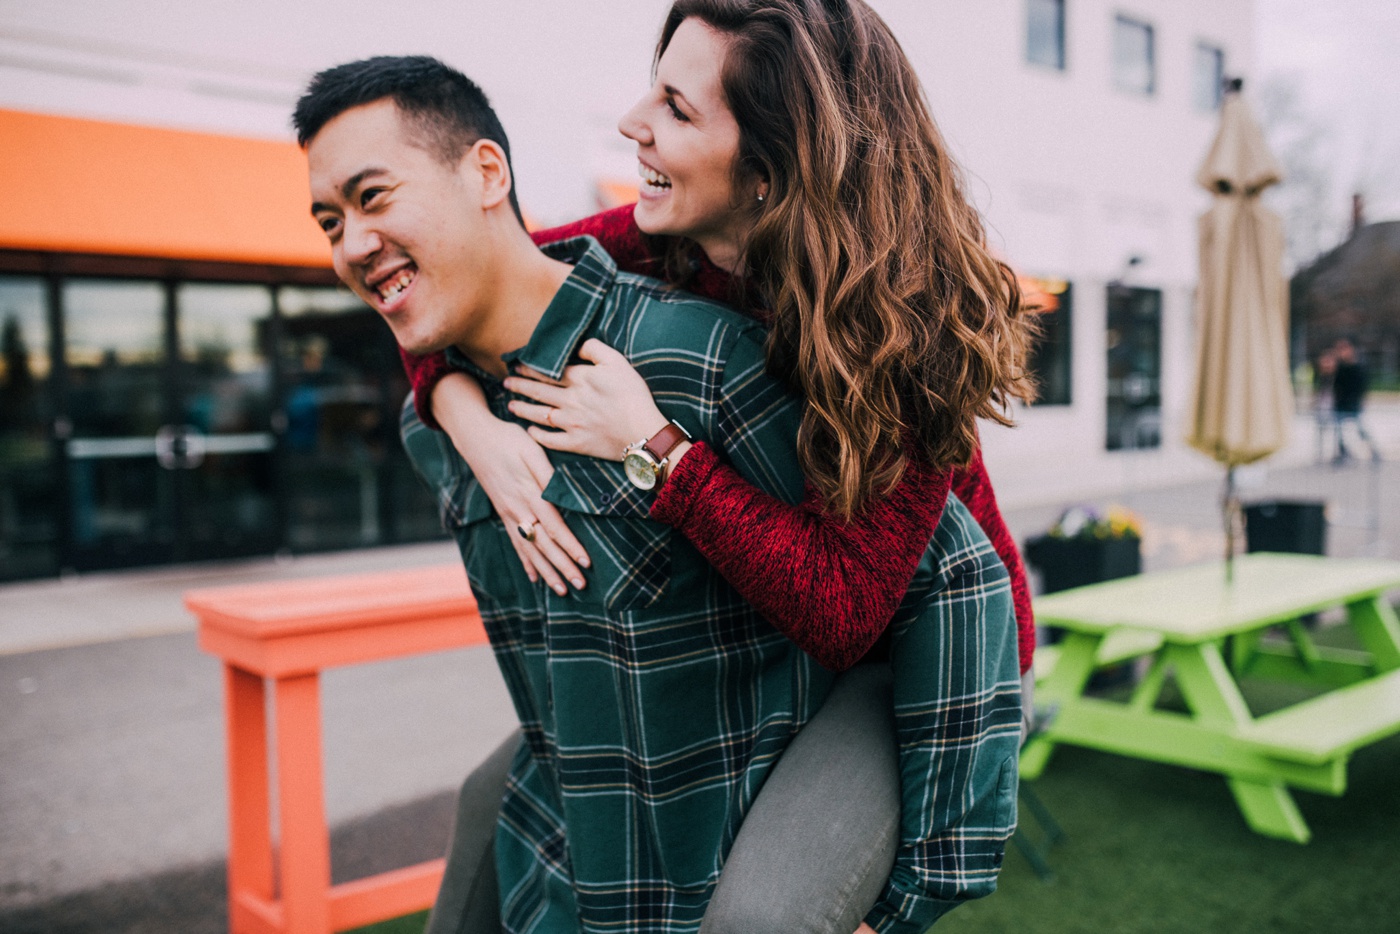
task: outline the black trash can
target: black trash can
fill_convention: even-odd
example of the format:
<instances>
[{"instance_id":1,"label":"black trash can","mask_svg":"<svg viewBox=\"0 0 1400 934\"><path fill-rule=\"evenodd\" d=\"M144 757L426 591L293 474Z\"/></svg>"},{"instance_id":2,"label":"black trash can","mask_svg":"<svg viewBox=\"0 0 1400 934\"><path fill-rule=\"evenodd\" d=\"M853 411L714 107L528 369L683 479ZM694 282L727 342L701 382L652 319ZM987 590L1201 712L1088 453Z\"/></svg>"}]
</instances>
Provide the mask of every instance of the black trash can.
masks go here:
<instances>
[{"instance_id":1,"label":"black trash can","mask_svg":"<svg viewBox=\"0 0 1400 934\"><path fill-rule=\"evenodd\" d=\"M1042 593L1049 593L1130 576L1141 573L1141 541L1137 536L1109 539L1086 538L1043 535L1026 540L1023 554L1027 562L1041 573ZM1130 661L1093 673L1088 686L1091 691L1112 689L1132 681L1134 669ZM1060 627L1046 626L1043 631L1046 643L1058 643L1064 637Z\"/></svg>"},{"instance_id":2,"label":"black trash can","mask_svg":"<svg viewBox=\"0 0 1400 934\"><path fill-rule=\"evenodd\" d=\"M1029 539L1025 544L1024 555L1027 561L1040 572L1043 592L1050 593L1141 573L1140 539L1133 537L1112 539L1066 538L1045 535Z\"/></svg>"},{"instance_id":3,"label":"black trash can","mask_svg":"<svg viewBox=\"0 0 1400 934\"><path fill-rule=\"evenodd\" d=\"M1326 553L1326 526L1325 503L1312 501L1268 500L1249 504L1244 507L1246 534L1246 551L1251 552L1278 552L1322 555Z\"/></svg>"}]
</instances>

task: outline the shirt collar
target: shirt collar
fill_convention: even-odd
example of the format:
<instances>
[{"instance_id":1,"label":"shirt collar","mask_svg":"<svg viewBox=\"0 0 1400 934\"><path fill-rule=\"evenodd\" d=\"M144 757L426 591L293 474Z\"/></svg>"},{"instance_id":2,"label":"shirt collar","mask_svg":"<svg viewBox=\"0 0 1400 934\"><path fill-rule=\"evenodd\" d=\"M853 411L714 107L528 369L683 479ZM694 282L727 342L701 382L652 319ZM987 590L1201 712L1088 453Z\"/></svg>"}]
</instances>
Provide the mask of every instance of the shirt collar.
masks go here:
<instances>
[{"instance_id":1,"label":"shirt collar","mask_svg":"<svg viewBox=\"0 0 1400 934\"><path fill-rule=\"evenodd\" d=\"M574 357L580 344L593 325L618 272L617 264L593 237L584 235L541 246L542 252L554 259L572 264L574 268L547 307L526 345L501 356L506 365L521 363L554 379L562 378L564 368ZM453 346L445 351L449 362L480 377L488 376Z\"/></svg>"}]
</instances>

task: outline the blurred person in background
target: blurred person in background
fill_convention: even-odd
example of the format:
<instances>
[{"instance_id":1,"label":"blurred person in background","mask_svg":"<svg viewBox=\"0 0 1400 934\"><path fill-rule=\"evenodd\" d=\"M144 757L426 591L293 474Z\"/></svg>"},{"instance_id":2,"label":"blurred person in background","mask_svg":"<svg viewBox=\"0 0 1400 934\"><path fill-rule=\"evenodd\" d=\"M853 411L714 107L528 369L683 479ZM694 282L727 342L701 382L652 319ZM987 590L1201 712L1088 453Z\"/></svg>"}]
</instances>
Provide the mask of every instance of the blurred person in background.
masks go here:
<instances>
[{"instance_id":1,"label":"blurred person in background","mask_svg":"<svg viewBox=\"0 0 1400 934\"><path fill-rule=\"evenodd\" d=\"M1343 337L1335 343L1333 351L1336 361L1333 383L1333 408L1337 447L1335 462L1340 465L1348 462L1353 458L1346 444L1346 426L1353 426L1360 440L1364 441L1369 451L1372 462L1379 463L1382 459L1380 451L1365 426L1361 416L1366 395L1369 389L1369 374L1359 359L1353 342Z\"/></svg>"},{"instance_id":2,"label":"blurred person in background","mask_svg":"<svg viewBox=\"0 0 1400 934\"><path fill-rule=\"evenodd\" d=\"M1322 464L1336 456L1336 423L1333 393L1336 370L1336 356L1329 350L1319 355L1312 379L1313 396L1312 401L1317 435L1316 462Z\"/></svg>"}]
</instances>

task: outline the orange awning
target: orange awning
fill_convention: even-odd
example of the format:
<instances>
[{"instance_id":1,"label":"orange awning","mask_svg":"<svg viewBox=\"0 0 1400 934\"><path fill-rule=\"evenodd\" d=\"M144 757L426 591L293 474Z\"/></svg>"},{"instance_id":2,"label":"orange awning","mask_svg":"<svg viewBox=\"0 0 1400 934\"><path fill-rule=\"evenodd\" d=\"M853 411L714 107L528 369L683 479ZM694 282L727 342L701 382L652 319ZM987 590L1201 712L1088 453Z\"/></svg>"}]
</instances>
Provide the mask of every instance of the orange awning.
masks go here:
<instances>
[{"instance_id":1,"label":"orange awning","mask_svg":"<svg viewBox=\"0 0 1400 934\"><path fill-rule=\"evenodd\" d=\"M297 266L330 267L329 243L311 218L305 157L295 144L0 110L0 170L9 181L10 197L0 215L0 249L135 256Z\"/></svg>"},{"instance_id":2,"label":"orange awning","mask_svg":"<svg viewBox=\"0 0 1400 934\"><path fill-rule=\"evenodd\" d=\"M638 183L637 179L625 180L610 178L604 178L595 180L595 200L600 210L606 210L637 202L639 198Z\"/></svg>"}]
</instances>

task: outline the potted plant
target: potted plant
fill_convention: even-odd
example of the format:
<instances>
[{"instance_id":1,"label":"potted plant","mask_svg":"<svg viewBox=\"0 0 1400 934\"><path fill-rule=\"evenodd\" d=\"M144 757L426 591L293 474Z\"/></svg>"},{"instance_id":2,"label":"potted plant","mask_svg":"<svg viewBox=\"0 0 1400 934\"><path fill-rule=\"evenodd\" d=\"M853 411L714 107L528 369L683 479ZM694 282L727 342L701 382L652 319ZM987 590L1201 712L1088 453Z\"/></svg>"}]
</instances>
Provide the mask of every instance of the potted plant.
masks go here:
<instances>
[{"instance_id":1,"label":"potted plant","mask_svg":"<svg viewBox=\"0 0 1400 934\"><path fill-rule=\"evenodd\" d=\"M1141 522L1135 514L1116 505L1103 514L1083 505L1068 508L1045 534L1028 540L1025 549L1025 558L1041 573L1042 591L1048 593L1141 573Z\"/></svg>"}]
</instances>

